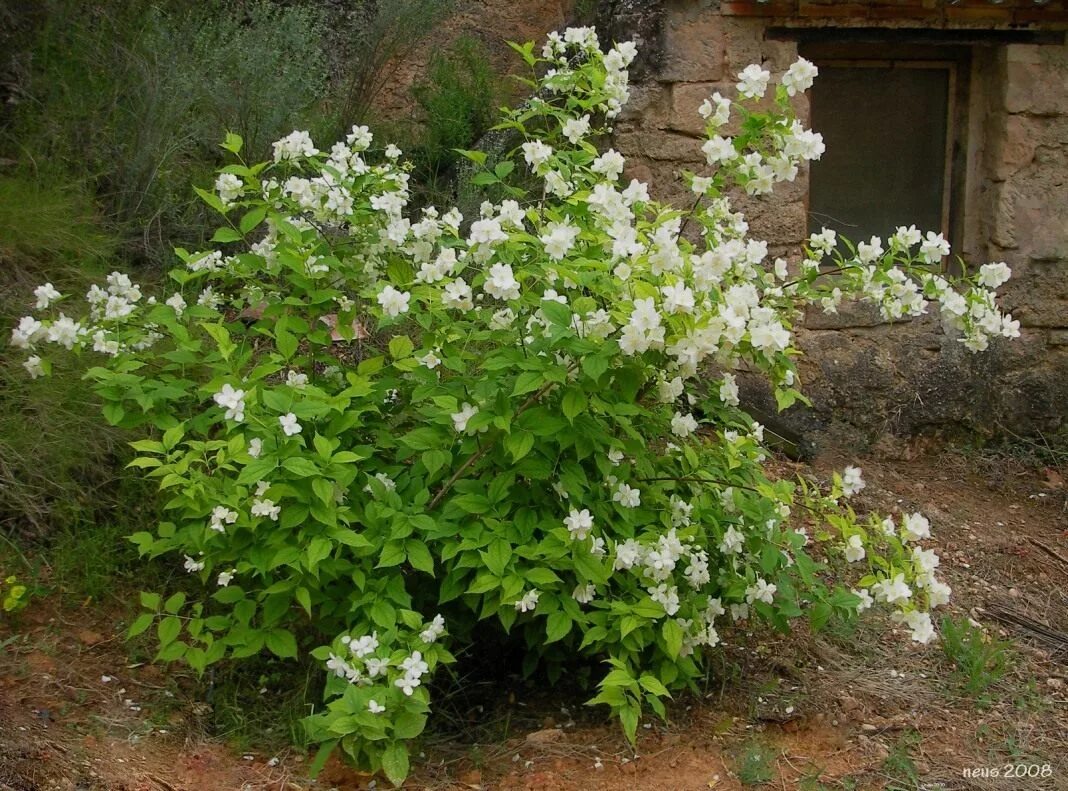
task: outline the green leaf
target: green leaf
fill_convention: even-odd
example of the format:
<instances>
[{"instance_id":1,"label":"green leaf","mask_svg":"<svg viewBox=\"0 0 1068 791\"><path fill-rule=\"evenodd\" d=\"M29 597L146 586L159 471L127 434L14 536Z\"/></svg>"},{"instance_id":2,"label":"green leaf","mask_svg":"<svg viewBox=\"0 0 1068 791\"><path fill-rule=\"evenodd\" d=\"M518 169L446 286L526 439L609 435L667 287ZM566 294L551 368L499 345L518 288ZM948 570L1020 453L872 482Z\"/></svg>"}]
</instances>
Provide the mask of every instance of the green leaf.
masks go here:
<instances>
[{"instance_id":1,"label":"green leaf","mask_svg":"<svg viewBox=\"0 0 1068 791\"><path fill-rule=\"evenodd\" d=\"M319 468L311 460L301 457L292 457L285 460L282 464L283 468L299 477L309 477L319 475Z\"/></svg>"},{"instance_id":2,"label":"green leaf","mask_svg":"<svg viewBox=\"0 0 1068 791\"><path fill-rule=\"evenodd\" d=\"M572 312L569 306L551 300L541 301L540 309L550 323L562 327L570 327L572 323Z\"/></svg>"},{"instance_id":3,"label":"green leaf","mask_svg":"<svg viewBox=\"0 0 1068 791\"><path fill-rule=\"evenodd\" d=\"M619 710L619 717L628 741L633 745L636 739L636 732L639 720L640 708L635 704L628 704Z\"/></svg>"},{"instance_id":4,"label":"green leaf","mask_svg":"<svg viewBox=\"0 0 1068 791\"><path fill-rule=\"evenodd\" d=\"M161 647L165 647L176 639L181 630L181 623L180 619L174 616L168 616L160 621L157 628L157 633Z\"/></svg>"},{"instance_id":5,"label":"green leaf","mask_svg":"<svg viewBox=\"0 0 1068 791\"><path fill-rule=\"evenodd\" d=\"M247 235L249 233L262 223L266 216L267 208L264 204L252 209L241 218L239 225L240 230L243 235Z\"/></svg>"},{"instance_id":6,"label":"green leaf","mask_svg":"<svg viewBox=\"0 0 1068 791\"><path fill-rule=\"evenodd\" d=\"M512 455L513 461L517 462L529 453L533 447L535 442L535 437L530 432L524 431L517 431L505 437L504 444L505 448Z\"/></svg>"},{"instance_id":7,"label":"green leaf","mask_svg":"<svg viewBox=\"0 0 1068 791\"><path fill-rule=\"evenodd\" d=\"M816 632L820 631L827 623L832 613L833 609L830 604L821 601L813 604L810 609L809 618L812 630Z\"/></svg>"},{"instance_id":8,"label":"green leaf","mask_svg":"<svg viewBox=\"0 0 1068 791\"><path fill-rule=\"evenodd\" d=\"M185 603L186 599L186 594L183 592L177 592L167 599L163 606L165 612L173 614L177 614Z\"/></svg>"},{"instance_id":9,"label":"green leaf","mask_svg":"<svg viewBox=\"0 0 1068 791\"><path fill-rule=\"evenodd\" d=\"M283 629L272 629L265 635L265 645L270 652L280 658L295 658L297 654L297 645L296 640L293 634L287 630Z\"/></svg>"},{"instance_id":10,"label":"green leaf","mask_svg":"<svg viewBox=\"0 0 1068 791\"><path fill-rule=\"evenodd\" d=\"M454 149L454 152L467 159L474 162L480 166L484 166L487 158L487 153L483 151L475 150Z\"/></svg>"},{"instance_id":11,"label":"green leaf","mask_svg":"<svg viewBox=\"0 0 1068 791\"><path fill-rule=\"evenodd\" d=\"M138 616L129 627L127 634L127 638L131 638L141 634L147 630L152 623L155 617L154 613L146 612Z\"/></svg>"},{"instance_id":12,"label":"green leaf","mask_svg":"<svg viewBox=\"0 0 1068 791\"><path fill-rule=\"evenodd\" d=\"M608 370L609 364L608 359L599 355L588 355L583 358L581 363L584 373L592 379L596 381Z\"/></svg>"},{"instance_id":13,"label":"green leaf","mask_svg":"<svg viewBox=\"0 0 1068 791\"><path fill-rule=\"evenodd\" d=\"M546 637L546 643L551 643L561 639L569 633L572 627L572 620L570 616L561 611L550 613L547 620Z\"/></svg>"},{"instance_id":14,"label":"green leaf","mask_svg":"<svg viewBox=\"0 0 1068 791\"><path fill-rule=\"evenodd\" d=\"M503 576L510 560L512 556L512 547L508 542L500 539L494 539L486 550L482 551L480 554L488 569L499 577Z\"/></svg>"},{"instance_id":15,"label":"green leaf","mask_svg":"<svg viewBox=\"0 0 1068 791\"><path fill-rule=\"evenodd\" d=\"M420 540L416 539L409 539L406 544L406 551L409 563L415 568L428 574L433 575L434 571L434 563L430 552L426 544Z\"/></svg>"},{"instance_id":16,"label":"green leaf","mask_svg":"<svg viewBox=\"0 0 1068 791\"><path fill-rule=\"evenodd\" d=\"M581 389L575 388L570 388L564 395L562 402L562 410L564 415L573 422L574 418L579 414L586 409L588 403L586 394Z\"/></svg>"},{"instance_id":17,"label":"green leaf","mask_svg":"<svg viewBox=\"0 0 1068 791\"><path fill-rule=\"evenodd\" d=\"M278 351L287 359L291 358L298 348L299 342L296 336L289 332L283 329L275 329L275 340Z\"/></svg>"},{"instance_id":18,"label":"green leaf","mask_svg":"<svg viewBox=\"0 0 1068 791\"><path fill-rule=\"evenodd\" d=\"M662 635L669 655L675 660L679 657L682 647L684 637L683 630L675 620L671 619L664 622L662 629Z\"/></svg>"},{"instance_id":19,"label":"green leaf","mask_svg":"<svg viewBox=\"0 0 1068 791\"><path fill-rule=\"evenodd\" d=\"M409 772L409 758L406 746L400 742L395 742L385 749L381 757L383 771L391 782L396 786L402 785Z\"/></svg>"},{"instance_id":20,"label":"green leaf","mask_svg":"<svg viewBox=\"0 0 1068 791\"><path fill-rule=\"evenodd\" d=\"M406 336L394 336L390 341L388 346L390 354L394 359L404 359L410 357L414 349L412 341Z\"/></svg>"},{"instance_id":21,"label":"green leaf","mask_svg":"<svg viewBox=\"0 0 1068 791\"><path fill-rule=\"evenodd\" d=\"M146 609L152 610L154 611L160 609L161 598L158 593L150 592L140 592L140 604Z\"/></svg>"},{"instance_id":22,"label":"green leaf","mask_svg":"<svg viewBox=\"0 0 1068 791\"><path fill-rule=\"evenodd\" d=\"M515 385L513 389L512 395L516 396L537 390L541 387L545 377L541 371L528 371L522 373L517 377Z\"/></svg>"},{"instance_id":23,"label":"green leaf","mask_svg":"<svg viewBox=\"0 0 1068 791\"><path fill-rule=\"evenodd\" d=\"M243 144L243 140L241 136L232 132L227 132L224 140L220 147L236 155L241 151Z\"/></svg>"},{"instance_id":24,"label":"green leaf","mask_svg":"<svg viewBox=\"0 0 1068 791\"><path fill-rule=\"evenodd\" d=\"M395 716L393 720L393 737L399 739L412 739L419 735L425 728L427 718L427 714L404 710Z\"/></svg>"},{"instance_id":25,"label":"green leaf","mask_svg":"<svg viewBox=\"0 0 1068 791\"><path fill-rule=\"evenodd\" d=\"M218 228L212 236L211 241L221 243L230 243L242 240L242 235L232 227L224 226Z\"/></svg>"},{"instance_id":26,"label":"green leaf","mask_svg":"<svg viewBox=\"0 0 1068 791\"><path fill-rule=\"evenodd\" d=\"M310 542L306 551L306 564L309 569L314 571L322 560L326 559L331 554L332 548L332 544L328 539L321 537L316 537Z\"/></svg>"},{"instance_id":27,"label":"green leaf","mask_svg":"<svg viewBox=\"0 0 1068 791\"><path fill-rule=\"evenodd\" d=\"M451 461L451 454L443 450L434 449L426 451L422 454L421 459L428 472L429 477L433 477L435 473Z\"/></svg>"}]
</instances>

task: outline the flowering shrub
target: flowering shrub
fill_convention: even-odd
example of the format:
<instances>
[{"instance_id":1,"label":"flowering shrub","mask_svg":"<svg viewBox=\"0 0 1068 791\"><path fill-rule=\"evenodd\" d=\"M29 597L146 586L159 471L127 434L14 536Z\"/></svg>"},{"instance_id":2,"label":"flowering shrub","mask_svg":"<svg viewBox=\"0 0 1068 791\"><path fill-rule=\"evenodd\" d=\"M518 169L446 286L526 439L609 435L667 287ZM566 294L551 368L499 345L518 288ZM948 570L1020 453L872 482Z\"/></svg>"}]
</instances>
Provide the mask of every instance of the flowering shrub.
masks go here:
<instances>
[{"instance_id":1,"label":"flowering shrub","mask_svg":"<svg viewBox=\"0 0 1068 791\"><path fill-rule=\"evenodd\" d=\"M832 311L846 298L875 303L887 318L922 315L936 299L947 324L971 350L984 348L992 335L1018 335L1018 325L996 308L993 290L1010 274L1001 263L955 283L936 273L949 248L940 235L906 228L851 248L826 231L811 238L800 263L772 260L724 195L732 189L763 195L823 152L822 138L796 121L788 99L811 86L816 67L800 59L775 87L772 111L755 112L771 76L755 65L740 74L736 101L716 94L705 103L707 173L685 175L697 198L688 211L657 203L637 179L623 184L624 157L593 145L625 103L633 43L601 51L594 31L585 28L552 35L539 58L530 44L515 49L542 75L536 97L501 121L524 139L510 157L491 165L480 152L465 153L483 169L476 179L513 197L485 205L468 226L456 209L406 216L408 174L396 147L375 150L363 126L323 153L303 131L276 142L272 163L227 165L205 199L224 219L214 250L180 253L173 294L157 300L117 272L88 293L88 315L75 318L49 284L37 289L37 315L24 318L12 334L33 377L50 372L40 349L52 343L96 355L88 374L110 422L146 431L133 466L158 479L166 521L131 538L147 556L171 555L207 587L202 601L146 593L134 634L156 624L162 660L185 660L193 669L263 651L293 658L308 639L328 672L325 708L306 722L311 737L400 782L408 771L407 742L423 730L431 702L426 683L483 620L493 622L527 646L525 669L557 674L578 656L607 662L594 702L611 707L632 741L644 708L664 716L664 698L697 684L708 651L729 638L737 622L764 622L779 629L806 615L813 628L879 604L888 606L922 644L934 635L929 610L948 599L924 516L858 518L845 501L865 486L859 469L849 467L826 488L767 477L763 430L739 406L735 369L763 372L783 409L800 399L792 324L808 304ZM239 157L242 142L231 134L223 146ZM733 118L739 130L732 138L719 134Z\"/></svg>"}]
</instances>

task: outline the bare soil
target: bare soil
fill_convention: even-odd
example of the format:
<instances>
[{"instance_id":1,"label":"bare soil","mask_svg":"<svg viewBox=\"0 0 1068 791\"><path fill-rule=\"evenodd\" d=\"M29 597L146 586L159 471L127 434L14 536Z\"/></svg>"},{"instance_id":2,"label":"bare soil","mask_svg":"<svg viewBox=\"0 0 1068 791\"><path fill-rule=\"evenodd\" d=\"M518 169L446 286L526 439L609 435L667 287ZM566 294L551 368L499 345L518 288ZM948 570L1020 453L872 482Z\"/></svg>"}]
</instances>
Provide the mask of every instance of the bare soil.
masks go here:
<instances>
[{"instance_id":1,"label":"bare soil","mask_svg":"<svg viewBox=\"0 0 1068 791\"><path fill-rule=\"evenodd\" d=\"M734 644L702 696L680 699L670 710L669 723L646 722L633 751L612 724L573 693L515 683L441 705L445 729L428 737L405 788L680 791L758 787L773 789L1068 789L1068 493L1058 472L945 452L903 461L868 460L863 464L867 485L858 506L887 512L921 510L930 517L942 555L942 571L955 592L948 614L971 617L993 637L1014 640L1008 671L980 701L962 692L960 677L937 644L921 650L886 620L872 619L858 627L784 637L762 633ZM242 753L205 727L210 704L195 697L179 670L138 662L120 638L124 616L92 606L67 607L35 599L16 623L0 624L0 791L202 791L369 788L376 781L331 761L316 782L307 778L308 757L296 751ZM830 456L809 467L780 462L781 474L824 474L842 462ZM1006 767L1025 776L1005 778Z\"/></svg>"}]
</instances>

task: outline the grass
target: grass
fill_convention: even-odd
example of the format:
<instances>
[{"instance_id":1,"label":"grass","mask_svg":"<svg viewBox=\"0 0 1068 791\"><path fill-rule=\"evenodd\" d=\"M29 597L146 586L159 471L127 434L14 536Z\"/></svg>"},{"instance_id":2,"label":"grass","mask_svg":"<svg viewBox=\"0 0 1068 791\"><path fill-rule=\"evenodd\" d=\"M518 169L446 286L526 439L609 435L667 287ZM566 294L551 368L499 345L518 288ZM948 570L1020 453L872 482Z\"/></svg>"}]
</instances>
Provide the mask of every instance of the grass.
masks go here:
<instances>
[{"instance_id":1,"label":"grass","mask_svg":"<svg viewBox=\"0 0 1068 791\"><path fill-rule=\"evenodd\" d=\"M916 731L905 731L893 745L883 763L882 770L891 778L886 786L887 791L914 791L920 787L919 771L913 758L912 754L921 743L921 735Z\"/></svg>"},{"instance_id":2,"label":"grass","mask_svg":"<svg viewBox=\"0 0 1068 791\"><path fill-rule=\"evenodd\" d=\"M744 744L735 770L739 780L743 785L752 786L761 785L771 782L775 776L775 763L779 753L772 747L763 741L754 739Z\"/></svg>"},{"instance_id":3,"label":"grass","mask_svg":"<svg viewBox=\"0 0 1068 791\"><path fill-rule=\"evenodd\" d=\"M1005 677L1010 659L1010 643L988 637L981 629L963 618L956 620L946 617L941 621L941 644L944 654L955 666L954 676L962 692L976 699L977 705L986 706L991 703L987 693Z\"/></svg>"}]
</instances>

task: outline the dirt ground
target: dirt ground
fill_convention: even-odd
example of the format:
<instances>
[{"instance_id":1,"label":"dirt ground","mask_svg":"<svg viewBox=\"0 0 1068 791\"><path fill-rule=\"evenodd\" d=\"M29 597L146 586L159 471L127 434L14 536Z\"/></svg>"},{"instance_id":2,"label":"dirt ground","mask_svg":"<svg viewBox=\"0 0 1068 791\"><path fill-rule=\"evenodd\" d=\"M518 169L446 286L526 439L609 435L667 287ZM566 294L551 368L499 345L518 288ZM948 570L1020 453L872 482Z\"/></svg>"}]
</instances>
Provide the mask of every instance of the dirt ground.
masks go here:
<instances>
[{"instance_id":1,"label":"dirt ground","mask_svg":"<svg viewBox=\"0 0 1068 791\"><path fill-rule=\"evenodd\" d=\"M937 644L920 650L886 620L872 619L858 627L784 637L763 634L724 655L723 671L710 680L704 697L676 701L668 723L646 722L633 752L615 727L573 695L521 686L499 692L500 704L463 710L464 702L452 703L450 732L430 735L405 788L679 791L757 787L776 789L1068 789L1068 492L1058 472L948 453L900 461L864 460L866 487L859 506L883 511L920 510L930 517L942 558L942 572L955 591L948 613L973 618L996 637L1014 640L1007 672L981 701L962 693L960 678ZM12 631L0 624L0 791L202 791L370 788L375 781L331 762L316 782L307 779L307 757L292 751L243 753L208 734L203 722L208 704L192 698L174 676L181 671L132 662L120 637L121 616L36 600ZM841 463L828 457L814 466L817 475ZM781 462L782 472L813 471Z\"/></svg>"}]
</instances>

